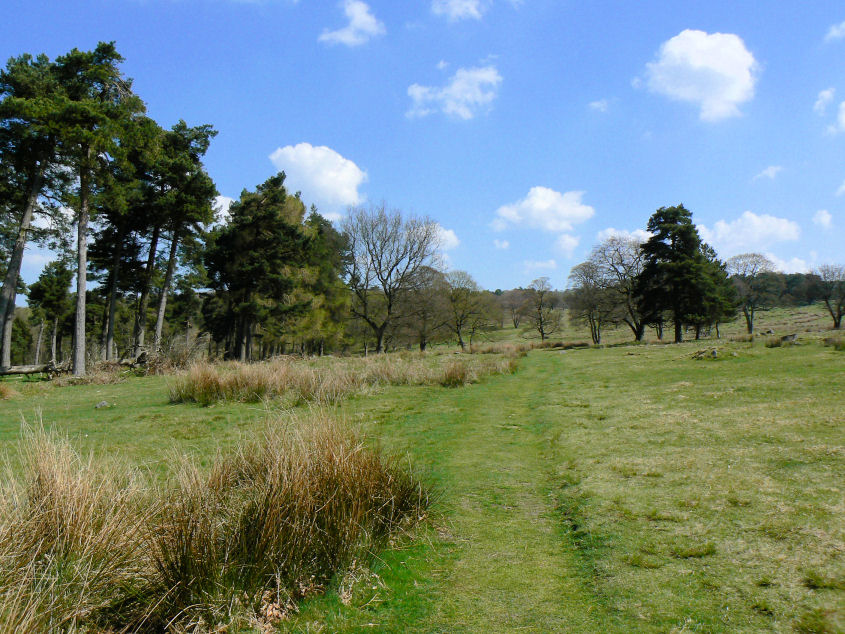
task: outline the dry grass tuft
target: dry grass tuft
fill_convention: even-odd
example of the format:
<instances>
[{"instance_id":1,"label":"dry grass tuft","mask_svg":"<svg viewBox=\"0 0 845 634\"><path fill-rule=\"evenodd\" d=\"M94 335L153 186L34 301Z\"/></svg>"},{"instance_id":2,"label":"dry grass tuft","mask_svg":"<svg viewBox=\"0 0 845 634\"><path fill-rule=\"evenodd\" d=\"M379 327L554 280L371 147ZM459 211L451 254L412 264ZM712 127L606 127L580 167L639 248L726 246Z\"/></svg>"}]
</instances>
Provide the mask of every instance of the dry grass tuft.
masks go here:
<instances>
[{"instance_id":1,"label":"dry grass tuft","mask_svg":"<svg viewBox=\"0 0 845 634\"><path fill-rule=\"evenodd\" d=\"M217 459L206 473L191 460L175 456L175 476L162 486L138 474L81 458L64 439L42 432L27 432L22 442L23 478L7 477L0 507L0 621L8 631L123 631L206 630L228 624L272 624L294 608L296 600L322 590L332 577L384 546L393 534L423 517L431 499L428 489L400 463L367 448L350 428L323 415L269 428L264 435Z\"/></svg>"},{"instance_id":2,"label":"dry grass tuft","mask_svg":"<svg viewBox=\"0 0 845 634\"><path fill-rule=\"evenodd\" d=\"M171 402L194 402L206 405L219 401L256 402L269 399L285 399L293 404L305 403L334 404L351 395L382 386L397 385L465 385L488 375L515 372L518 361L513 357L487 357L463 356L459 360L447 355L421 355L417 353L399 353L361 358L310 360L284 358L258 364L225 363L216 365L205 363L194 364L185 374L176 377L170 387ZM460 373L462 378L456 382L456 373Z\"/></svg>"},{"instance_id":3,"label":"dry grass tuft","mask_svg":"<svg viewBox=\"0 0 845 634\"><path fill-rule=\"evenodd\" d=\"M0 382L0 400L8 400L20 394L7 384Z\"/></svg>"}]
</instances>

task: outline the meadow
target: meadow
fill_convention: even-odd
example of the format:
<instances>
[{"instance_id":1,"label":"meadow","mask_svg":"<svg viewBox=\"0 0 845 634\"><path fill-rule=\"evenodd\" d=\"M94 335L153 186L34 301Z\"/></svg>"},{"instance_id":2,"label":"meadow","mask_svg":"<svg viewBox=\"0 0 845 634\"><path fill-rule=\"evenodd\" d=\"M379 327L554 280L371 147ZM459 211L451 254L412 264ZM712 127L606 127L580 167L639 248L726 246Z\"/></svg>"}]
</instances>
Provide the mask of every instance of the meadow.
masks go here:
<instances>
[{"instance_id":1,"label":"meadow","mask_svg":"<svg viewBox=\"0 0 845 634\"><path fill-rule=\"evenodd\" d=\"M329 398L308 398L321 392L278 387L257 396L235 391L197 402L177 397L184 377L128 377L116 383L58 386L36 381L4 381L9 396L0 402L0 444L10 457L11 481L22 478L29 453L21 451L21 419L59 433L82 458L143 472L149 482L171 483L185 454L201 479L220 470L220 455L236 455L272 430L306 429L328 418L341 424L366 449L398 468L431 497L413 511L420 516L366 545L311 591L300 592L279 619L238 622L237 628L291 631L550 632L839 632L845 630L845 355L820 312L796 309L762 314L757 329L777 333L748 341L736 323L723 329L723 338L673 345L623 345L625 331L607 333L608 347L521 350L523 342L511 328L493 334L483 355L456 355L453 350L387 355L408 371L364 373L364 360L328 359L302 362L309 373L349 363L339 375L358 377ZM779 335L795 332L798 345L780 345ZM560 339L581 341L584 333L571 328ZM444 381L450 370L462 380ZM206 627L195 620L179 627Z\"/></svg>"}]
</instances>

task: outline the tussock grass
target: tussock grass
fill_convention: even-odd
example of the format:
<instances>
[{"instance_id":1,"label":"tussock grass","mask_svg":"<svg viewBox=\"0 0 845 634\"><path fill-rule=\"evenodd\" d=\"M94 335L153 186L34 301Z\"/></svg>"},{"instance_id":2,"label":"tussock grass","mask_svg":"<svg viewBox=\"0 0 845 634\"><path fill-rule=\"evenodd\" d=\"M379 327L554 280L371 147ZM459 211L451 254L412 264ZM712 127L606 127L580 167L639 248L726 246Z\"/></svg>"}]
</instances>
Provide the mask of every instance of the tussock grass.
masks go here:
<instances>
[{"instance_id":1,"label":"tussock grass","mask_svg":"<svg viewBox=\"0 0 845 634\"><path fill-rule=\"evenodd\" d=\"M381 386L398 385L466 385L488 375L515 372L517 364L515 357L480 357L469 355L456 358L445 355L421 355L417 353L400 353L393 355L378 355L374 357L318 360L304 360L284 358L258 364L225 363L219 364L198 363L193 365L186 373L176 377L170 385L170 398L172 402L194 402L206 405L221 401L256 402L269 399L285 399L294 404L304 403L334 404L354 394Z\"/></svg>"},{"instance_id":2,"label":"tussock grass","mask_svg":"<svg viewBox=\"0 0 845 634\"><path fill-rule=\"evenodd\" d=\"M841 336L836 337L828 337L823 340L823 345L827 347L831 347L835 350L840 352L845 351L845 337Z\"/></svg>"},{"instance_id":3,"label":"tussock grass","mask_svg":"<svg viewBox=\"0 0 845 634\"><path fill-rule=\"evenodd\" d=\"M322 414L288 424L271 426L259 438L243 443L229 455L219 455L206 472L192 460L174 456L173 477L162 485L139 473L80 456L65 440L42 431L26 433L22 442L23 476L6 478L0 508L0 625L1 631L162 631L170 629L203 631L227 624L266 627L295 609L296 600L321 591L333 576L368 558L398 531L422 518L431 499L428 489L400 463L366 447L349 427Z\"/></svg>"},{"instance_id":4,"label":"tussock grass","mask_svg":"<svg viewBox=\"0 0 845 634\"><path fill-rule=\"evenodd\" d=\"M4 383L0 381L0 400L7 400L12 398L18 395L18 392L11 387Z\"/></svg>"}]
</instances>

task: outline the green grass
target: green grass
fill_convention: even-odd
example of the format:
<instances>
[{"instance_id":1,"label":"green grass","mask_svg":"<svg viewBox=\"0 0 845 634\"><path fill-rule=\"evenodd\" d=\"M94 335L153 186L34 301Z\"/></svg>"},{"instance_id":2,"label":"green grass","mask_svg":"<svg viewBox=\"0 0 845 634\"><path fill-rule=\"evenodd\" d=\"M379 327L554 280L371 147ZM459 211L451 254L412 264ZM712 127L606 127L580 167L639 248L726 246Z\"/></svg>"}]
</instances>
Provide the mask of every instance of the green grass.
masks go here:
<instances>
[{"instance_id":1,"label":"green grass","mask_svg":"<svg viewBox=\"0 0 845 634\"><path fill-rule=\"evenodd\" d=\"M334 593L308 601L283 629L294 631L381 631L460 632L483 631L661 632L844 631L845 505L843 498L845 399L843 354L817 341L818 335L801 335L798 346L766 348L762 338L754 344L711 340L697 344L531 352L515 375L495 376L469 387L399 386L355 397L339 405L343 413L389 450L405 452L440 493L429 524L381 555L373 568L333 582ZM52 389L15 384L21 394L0 402L0 444L8 445L18 434L20 414L42 409L44 423L68 432L80 446L156 466L173 447L207 456L263 422L266 407L234 403L205 407L168 404L166 379L146 378L110 386L80 386ZM784 315L775 332L797 332L802 315ZM703 345L720 347L718 357L694 360L691 355ZM94 409L100 399L115 403L112 408Z\"/></svg>"}]
</instances>

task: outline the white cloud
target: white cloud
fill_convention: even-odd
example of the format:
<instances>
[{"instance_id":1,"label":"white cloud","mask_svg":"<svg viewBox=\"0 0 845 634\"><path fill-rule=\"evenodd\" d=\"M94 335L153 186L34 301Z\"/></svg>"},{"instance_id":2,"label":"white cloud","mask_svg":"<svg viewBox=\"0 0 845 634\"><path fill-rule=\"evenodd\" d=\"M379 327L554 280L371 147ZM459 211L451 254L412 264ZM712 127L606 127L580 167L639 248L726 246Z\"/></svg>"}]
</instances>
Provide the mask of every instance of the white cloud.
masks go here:
<instances>
[{"instance_id":1,"label":"white cloud","mask_svg":"<svg viewBox=\"0 0 845 634\"><path fill-rule=\"evenodd\" d=\"M845 195L845 181L843 181L842 186L841 184L837 191L835 196L839 197Z\"/></svg>"},{"instance_id":2,"label":"white cloud","mask_svg":"<svg viewBox=\"0 0 845 634\"><path fill-rule=\"evenodd\" d=\"M337 212L346 206L359 204L364 199L358 189L367 179L367 174L352 161L345 158L335 151L325 146L313 146L308 143L301 143L294 146L289 145L276 150L269 157L277 169L286 171L286 188L292 192L301 191L306 205L316 204L320 213L329 219L337 218Z\"/></svg>"},{"instance_id":3,"label":"white cloud","mask_svg":"<svg viewBox=\"0 0 845 634\"><path fill-rule=\"evenodd\" d=\"M835 88L832 87L827 89L820 91L814 104L813 110L820 115L825 115L828 106L833 101L835 94Z\"/></svg>"},{"instance_id":4,"label":"white cloud","mask_svg":"<svg viewBox=\"0 0 845 634\"><path fill-rule=\"evenodd\" d=\"M324 30L317 40L331 44L341 44L352 47L364 44L372 38L384 34L386 30L384 24L375 18L367 4L360 0L344 0L342 6L349 23L344 27L335 31Z\"/></svg>"},{"instance_id":5,"label":"white cloud","mask_svg":"<svg viewBox=\"0 0 845 634\"><path fill-rule=\"evenodd\" d=\"M529 272L541 270L557 270L557 262L553 259L543 261L529 260L522 261L525 272Z\"/></svg>"},{"instance_id":6,"label":"white cloud","mask_svg":"<svg viewBox=\"0 0 845 634\"><path fill-rule=\"evenodd\" d=\"M491 104L497 95L502 78L494 65L458 69L446 86L440 87L423 86L418 84L412 84L407 91L412 100L412 105L406 116L410 118L427 116L437 111L466 120L472 119L479 111Z\"/></svg>"},{"instance_id":7,"label":"white cloud","mask_svg":"<svg viewBox=\"0 0 845 634\"><path fill-rule=\"evenodd\" d=\"M532 187L525 198L512 204L500 207L496 212L496 218L493 224L494 229L501 230L510 224L552 232L572 232L574 225L586 221L595 214L593 207L581 203L584 191L571 191L563 194L549 188L538 186Z\"/></svg>"},{"instance_id":8,"label":"white cloud","mask_svg":"<svg viewBox=\"0 0 845 634\"><path fill-rule=\"evenodd\" d=\"M588 104L589 108L595 111L604 113L608 111L609 105L609 101L606 99L602 99L593 101Z\"/></svg>"},{"instance_id":9,"label":"white cloud","mask_svg":"<svg viewBox=\"0 0 845 634\"><path fill-rule=\"evenodd\" d=\"M832 216L829 211L823 209L818 211L817 211L813 217L813 223L823 228L832 228Z\"/></svg>"},{"instance_id":10,"label":"white cloud","mask_svg":"<svg viewBox=\"0 0 845 634\"><path fill-rule=\"evenodd\" d=\"M801 231L799 225L793 221L764 214L758 215L746 210L739 218L730 222L723 220L717 221L712 230L703 225L697 226L704 241L714 247L723 258L734 254L749 251L758 251L772 244L781 242L794 241L800 239Z\"/></svg>"},{"instance_id":11,"label":"white cloud","mask_svg":"<svg viewBox=\"0 0 845 634\"><path fill-rule=\"evenodd\" d=\"M436 15L446 16L451 21L456 21L464 19L481 19L486 7L480 0L433 0L431 7L432 12Z\"/></svg>"},{"instance_id":12,"label":"white cloud","mask_svg":"<svg viewBox=\"0 0 845 634\"><path fill-rule=\"evenodd\" d=\"M825 42L827 42L845 38L845 21L831 26L828 31L824 39Z\"/></svg>"},{"instance_id":13,"label":"white cloud","mask_svg":"<svg viewBox=\"0 0 845 634\"><path fill-rule=\"evenodd\" d=\"M804 260L796 257L786 260L780 258L771 253L766 253L764 254L774 265L777 270L783 273L808 273L811 269L808 263Z\"/></svg>"},{"instance_id":14,"label":"white cloud","mask_svg":"<svg viewBox=\"0 0 845 634\"><path fill-rule=\"evenodd\" d=\"M774 165L766 168L756 175L753 179L755 181L762 178L767 178L773 181L777 175L784 169L782 166L774 166Z\"/></svg>"},{"instance_id":15,"label":"white cloud","mask_svg":"<svg viewBox=\"0 0 845 634\"><path fill-rule=\"evenodd\" d=\"M567 234L562 234L555 240L555 245L558 250L568 257L572 257L574 251L580 243L580 237Z\"/></svg>"},{"instance_id":16,"label":"white cloud","mask_svg":"<svg viewBox=\"0 0 845 634\"><path fill-rule=\"evenodd\" d=\"M618 230L611 227L600 231L597 235L597 239L600 241L604 241L610 238L617 238L634 239L641 244L647 241L653 235L649 232L641 229L637 229L633 231L623 230Z\"/></svg>"},{"instance_id":17,"label":"white cloud","mask_svg":"<svg viewBox=\"0 0 845 634\"><path fill-rule=\"evenodd\" d=\"M506 240L502 240L494 239L494 245L496 249L506 250L510 247L510 243Z\"/></svg>"},{"instance_id":18,"label":"white cloud","mask_svg":"<svg viewBox=\"0 0 845 634\"><path fill-rule=\"evenodd\" d=\"M649 90L676 100L694 103L700 107L700 118L705 121L715 121L740 115L738 106L753 98L758 66L757 62L740 37L734 34L720 33L709 34L704 31L687 29L662 44L656 59L646 65L646 77Z\"/></svg>"},{"instance_id":19,"label":"white cloud","mask_svg":"<svg viewBox=\"0 0 845 634\"><path fill-rule=\"evenodd\" d=\"M828 127L828 133L835 134L841 132L845 132L845 100L839 104L836 122Z\"/></svg>"},{"instance_id":20,"label":"white cloud","mask_svg":"<svg viewBox=\"0 0 845 634\"><path fill-rule=\"evenodd\" d=\"M440 249L443 251L449 251L455 249L460 245L460 241L454 231L450 229L447 229L438 224L438 234L440 245Z\"/></svg>"},{"instance_id":21,"label":"white cloud","mask_svg":"<svg viewBox=\"0 0 845 634\"><path fill-rule=\"evenodd\" d=\"M221 224L228 224L230 217L229 211L231 206L235 201L233 198L221 195L218 195L214 200L213 207L215 218L215 222Z\"/></svg>"}]
</instances>

